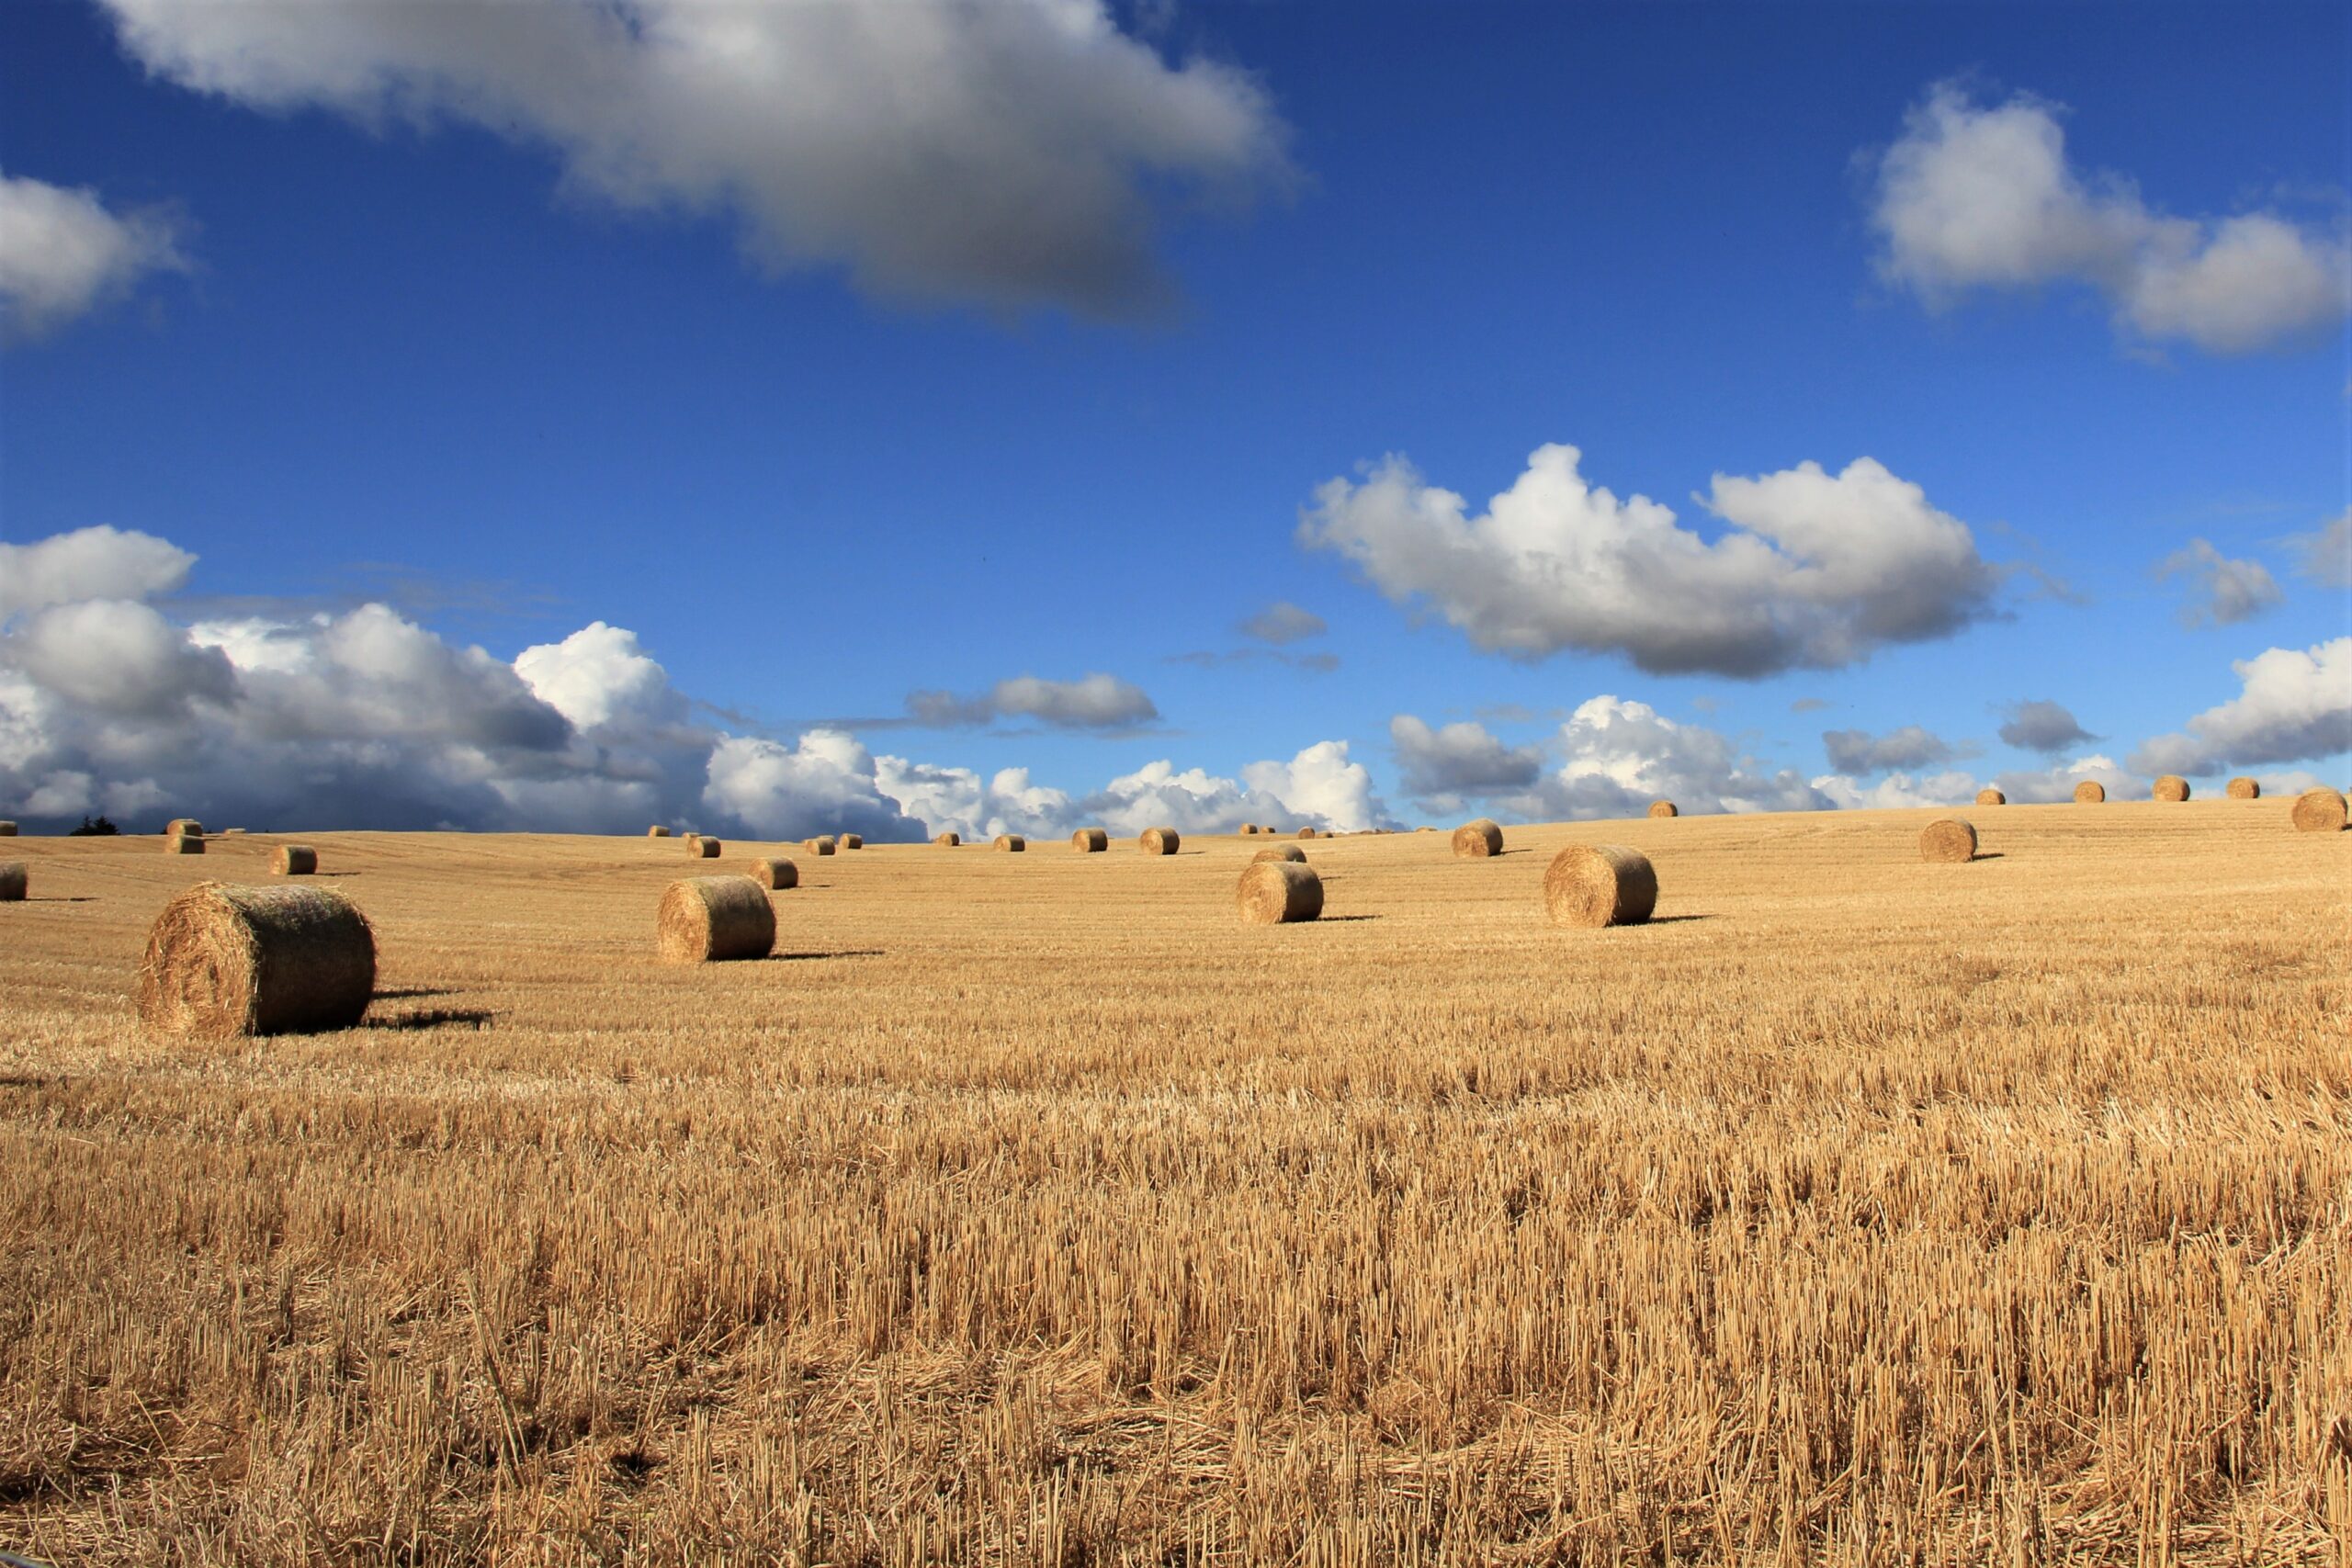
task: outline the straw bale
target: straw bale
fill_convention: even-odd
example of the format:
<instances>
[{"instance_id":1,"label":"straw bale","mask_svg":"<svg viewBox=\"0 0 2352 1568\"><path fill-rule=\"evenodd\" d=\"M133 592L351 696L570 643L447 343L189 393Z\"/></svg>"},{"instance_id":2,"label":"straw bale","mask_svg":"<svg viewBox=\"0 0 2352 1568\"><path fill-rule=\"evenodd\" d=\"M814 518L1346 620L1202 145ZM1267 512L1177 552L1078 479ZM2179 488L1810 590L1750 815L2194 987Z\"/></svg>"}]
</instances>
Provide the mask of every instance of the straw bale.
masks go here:
<instances>
[{"instance_id":1,"label":"straw bale","mask_svg":"<svg viewBox=\"0 0 2352 1568\"><path fill-rule=\"evenodd\" d=\"M241 886L206 881L186 891L166 906L152 927L139 975L139 1007L144 1022L159 1031L207 1039L340 1029L359 1023L372 996L376 969L375 936L366 917L341 893L313 886Z\"/></svg>"},{"instance_id":2,"label":"straw bale","mask_svg":"<svg viewBox=\"0 0 2352 1568\"><path fill-rule=\"evenodd\" d=\"M959 832L946 831L936 836L932 842L935 845L942 847L959 847L962 841Z\"/></svg>"},{"instance_id":3,"label":"straw bale","mask_svg":"<svg viewBox=\"0 0 2352 1568\"><path fill-rule=\"evenodd\" d=\"M1304 863L1307 860L1305 852L1295 843L1285 843L1259 850L1252 857L1252 863L1278 862L1286 863Z\"/></svg>"},{"instance_id":4,"label":"straw bale","mask_svg":"<svg viewBox=\"0 0 2352 1568\"><path fill-rule=\"evenodd\" d=\"M201 854L206 852L206 840L199 834L175 833L165 835L164 847L167 854Z\"/></svg>"},{"instance_id":5,"label":"straw bale","mask_svg":"<svg viewBox=\"0 0 2352 1568\"><path fill-rule=\"evenodd\" d=\"M2000 806L2006 804L2006 794L1996 787L1988 786L1979 791L1975 797L1975 804L1979 806Z\"/></svg>"},{"instance_id":6,"label":"straw bale","mask_svg":"<svg viewBox=\"0 0 2352 1568\"><path fill-rule=\"evenodd\" d=\"M272 858L272 870L278 874L292 875L308 875L316 874L318 861L315 847L297 844L285 844L277 847Z\"/></svg>"},{"instance_id":7,"label":"straw bale","mask_svg":"<svg viewBox=\"0 0 2352 1568\"><path fill-rule=\"evenodd\" d=\"M2179 775L2166 774L2156 779L2152 788L2152 796L2155 801L2170 803L2185 802L2190 798L2191 790L2188 782Z\"/></svg>"},{"instance_id":8,"label":"straw bale","mask_svg":"<svg viewBox=\"0 0 2352 1568\"><path fill-rule=\"evenodd\" d=\"M1488 858L1501 853L1504 842L1503 833L1499 825L1491 819L1482 818L1458 827L1452 835L1452 850L1456 858Z\"/></svg>"},{"instance_id":9,"label":"straw bale","mask_svg":"<svg viewBox=\"0 0 2352 1568\"><path fill-rule=\"evenodd\" d=\"M2292 824L2298 830L2320 832L2340 832L2346 828L2347 818L2346 796L2333 788L2321 786L2304 792L2298 797L2291 812Z\"/></svg>"},{"instance_id":10,"label":"straw bale","mask_svg":"<svg viewBox=\"0 0 2352 1568\"><path fill-rule=\"evenodd\" d=\"M1258 859L1245 868L1237 889L1237 907L1241 922L1249 926L1310 921L1320 917L1325 897L1319 874L1304 863Z\"/></svg>"},{"instance_id":11,"label":"straw bale","mask_svg":"<svg viewBox=\"0 0 2352 1568\"><path fill-rule=\"evenodd\" d=\"M23 862L0 862L0 901L22 901L27 897L28 880L28 864Z\"/></svg>"},{"instance_id":12,"label":"straw bale","mask_svg":"<svg viewBox=\"0 0 2352 1568\"><path fill-rule=\"evenodd\" d=\"M688 851L690 858L718 858L722 851L722 842L715 838L696 835L688 840Z\"/></svg>"},{"instance_id":13,"label":"straw bale","mask_svg":"<svg viewBox=\"0 0 2352 1568\"><path fill-rule=\"evenodd\" d=\"M1671 818L1679 816L1679 808L1674 802L1661 799L1652 803L1647 809L1647 816L1652 818Z\"/></svg>"},{"instance_id":14,"label":"straw bale","mask_svg":"<svg viewBox=\"0 0 2352 1568\"><path fill-rule=\"evenodd\" d=\"M1930 823L1921 834L1919 844L1921 858L1927 862L1941 863L1964 863L1973 860L1977 850L1977 834L1972 823L1959 818L1944 818Z\"/></svg>"},{"instance_id":15,"label":"straw bale","mask_svg":"<svg viewBox=\"0 0 2352 1568\"><path fill-rule=\"evenodd\" d=\"M834 854L836 851L835 840L829 836L817 836L804 840L803 847L807 852L821 856Z\"/></svg>"},{"instance_id":16,"label":"straw bale","mask_svg":"<svg viewBox=\"0 0 2352 1568\"><path fill-rule=\"evenodd\" d=\"M1073 833L1071 842L1073 849L1082 853L1102 852L1107 851L1109 842L1107 831L1100 827L1080 829Z\"/></svg>"},{"instance_id":17,"label":"straw bale","mask_svg":"<svg viewBox=\"0 0 2352 1568\"><path fill-rule=\"evenodd\" d=\"M2086 804L2103 803L2107 797L2103 784L2096 781L2084 781L2075 787L2073 796L2075 803Z\"/></svg>"},{"instance_id":18,"label":"straw bale","mask_svg":"<svg viewBox=\"0 0 2352 1568\"><path fill-rule=\"evenodd\" d=\"M1596 927L1645 923L1654 912L1657 893L1657 876L1651 863L1642 852L1623 845L1577 845L1564 848L1547 868L1544 886L1545 903L1553 924Z\"/></svg>"},{"instance_id":19,"label":"straw bale","mask_svg":"<svg viewBox=\"0 0 2352 1568\"><path fill-rule=\"evenodd\" d=\"M1170 828L1152 828L1145 830L1140 837L1139 845L1144 853L1151 855L1172 855L1178 852L1181 842L1181 836L1177 829Z\"/></svg>"},{"instance_id":20,"label":"straw bale","mask_svg":"<svg viewBox=\"0 0 2352 1568\"><path fill-rule=\"evenodd\" d=\"M753 881L765 889L789 889L797 887L798 879L797 863L786 858L763 858L752 861L749 874Z\"/></svg>"},{"instance_id":21,"label":"straw bale","mask_svg":"<svg viewBox=\"0 0 2352 1568\"><path fill-rule=\"evenodd\" d=\"M1004 852L1025 852L1025 839L1021 835L1005 833L996 836L992 842L992 849Z\"/></svg>"},{"instance_id":22,"label":"straw bale","mask_svg":"<svg viewBox=\"0 0 2352 1568\"><path fill-rule=\"evenodd\" d=\"M657 912L657 954L663 964L683 964L765 958L773 949L775 931L774 908L766 889L750 875L718 875L685 878L673 883L663 892Z\"/></svg>"},{"instance_id":23,"label":"straw bale","mask_svg":"<svg viewBox=\"0 0 2352 1568\"><path fill-rule=\"evenodd\" d=\"M2251 800L2260 798L2260 784L2256 778L2249 776L2238 776L2227 781L2226 793L2228 798Z\"/></svg>"}]
</instances>

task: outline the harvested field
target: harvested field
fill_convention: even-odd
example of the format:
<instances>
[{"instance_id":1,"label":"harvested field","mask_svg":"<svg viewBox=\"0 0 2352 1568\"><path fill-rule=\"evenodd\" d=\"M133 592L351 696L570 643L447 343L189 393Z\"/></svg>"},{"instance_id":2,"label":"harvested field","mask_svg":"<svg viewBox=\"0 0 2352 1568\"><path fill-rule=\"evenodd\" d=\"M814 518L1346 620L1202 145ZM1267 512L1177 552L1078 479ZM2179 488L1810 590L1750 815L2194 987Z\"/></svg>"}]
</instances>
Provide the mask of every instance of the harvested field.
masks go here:
<instances>
[{"instance_id":1,"label":"harvested field","mask_svg":"<svg viewBox=\"0 0 2352 1568\"><path fill-rule=\"evenodd\" d=\"M2218 800L2004 809L1997 850L1960 874L1917 858L1925 810L1511 827L1505 855L1466 867L1436 835L1344 836L1317 848L1324 918L1272 931L1236 922L1235 883L1263 840L1186 834L1180 855L950 855L899 844L803 863L769 960L664 968L647 931L679 852L641 839L303 832L376 931L378 992L365 1028L216 1045L152 1038L134 1018L135 967L156 911L197 880L267 881L270 840L241 838L183 862L144 839L17 839L37 897L0 911L0 1545L62 1563L1269 1562L2342 1563L2352 1535L2352 841ZM1662 895L1650 925L1569 931L1545 919L1544 869L1568 843L1626 843L1656 863Z\"/></svg>"}]
</instances>

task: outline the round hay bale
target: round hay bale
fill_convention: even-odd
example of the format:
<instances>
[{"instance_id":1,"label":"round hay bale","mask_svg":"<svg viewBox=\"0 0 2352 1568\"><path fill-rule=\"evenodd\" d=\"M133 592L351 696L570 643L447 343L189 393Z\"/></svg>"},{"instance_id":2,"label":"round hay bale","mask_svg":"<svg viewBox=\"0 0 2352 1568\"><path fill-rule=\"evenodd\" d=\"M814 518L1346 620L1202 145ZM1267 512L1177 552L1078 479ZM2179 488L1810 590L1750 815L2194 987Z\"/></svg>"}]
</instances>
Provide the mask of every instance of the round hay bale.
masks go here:
<instances>
[{"instance_id":1,"label":"round hay bale","mask_svg":"<svg viewBox=\"0 0 2352 1568\"><path fill-rule=\"evenodd\" d=\"M0 862L0 901L23 901L27 897L28 879L27 863L22 862Z\"/></svg>"},{"instance_id":2,"label":"round hay bale","mask_svg":"<svg viewBox=\"0 0 2352 1568\"><path fill-rule=\"evenodd\" d=\"M672 836L672 829L667 826L657 824L650 827L647 831L647 836L652 838L664 838Z\"/></svg>"},{"instance_id":3,"label":"round hay bale","mask_svg":"<svg viewBox=\"0 0 2352 1568\"><path fill-rule=\"evenodd\" d=\"M1923 861L1940 863L1966 863L1974 858L1977 847L1977 834L1972 823L1959 818L1945 818L1931 823L1922 833L1918 843Z\"/></svg>"},{"instance_id":4,"label":"round hay bale","mask_svg":"<svg viewBox=\"0 0 2352 1568\"><path fill-rule=\"evenodd\" d=\"M774 946L775 925L774 910L766 890L751 875L695 876L672 883L662 897L657 914L657 953L664 964L693 964L767 957Z\"/></svg>"},{"instance_id":5,"label":"round hay bale","mask_svg":"<svg viewBox=\"0 0 2352 1568\"><path fill-rule=\"evenodd\" d=\"M2319 832L2340 832L2346 828L2347 818L2347 807L2345 795L2333 788L2321 785L2299 795L2291 812L2292 825L2299 830Z\"/></svg>"},{"instance_id":6,"label":"round hay bale","mask_svg":"<svg viewBox=\"0 0 2352 1568\"><path fill-rule=\"evenodd\" d=\"M836 851L835 840L828 836L818 836L804 840L803 848L808 852L820 856L835 854Z\"/></svg>"},{"instance_id":7,"label":"round hay bale","mask_svg":"<svg viewBox=\"0 0 2352 1568\"><path fill-rule=\"evenodd\" d=\"M341 1029L358 1024L369 1003L376 974L376 941L367 918L342 894L313 886L241 886L205 881L172 899L153 924L139 975L139 1012L150 1028L205 1039Z\"/></svg>"},{"instance_id":8,"label":"round hay bale","mask_svg":"<svg viewBox=\"0 0 2352 1568\"><path fill-rule=\"evenodd\" d=\"M797 887L798 880L797 863L786 858L763 858L752 861L750 874L751 879L763 888L783 890Z\"/></svg>"},{"instance_id":9,"label":"round hay bale","mask_svg":"<svg viewBox=\"0 0 2352 1568\"><path fill-rule=\"evenodd\" d=\"M1679 808L1675 803L1668 800L1658 800L1652 802L1647 810L1647 816L1652 818L1670 818L1679 817Z\"/></svg>"},{"instance_id":10,"label":"round hay bale","mask_svg":"<svg viewBox=\"0 0 2352 1568\"><path fill-rule=\"evenodd\" d=\"M1295 837L1301 840L1312 840L1319 836L1317 829L1310 826L1300 828L1297 831Z\"/></svg>"},{"instance_id":11,"label":"round hay bale","mask_svg":"<svg viewBox=\"0 0 2352 1568\"><path fill-rule=\"evenodd\" d=\"M2000 806L2006 804L2006 795L1999 788L1989 786L1979 791L1975 797L1975 804L1979 806Z\"/></svg>"},{"instance_id":12,"label":"round hay bale","mask_svg":"<svg viewBox=\"0 0 2352 1568\"><path fill-rule=\"evenodd\" d=\"M959 832L946 831L936 836L932 842L936 846L944 847L959 847L962 841Z\"/></svg>"},{"instance_id":13,"label":"round hay bale","mask_svg":"<svg viewBox=\"0 0 2352 1568\"><path fill-rule=\"evenodd\" d=\"M1295 843L1285 843L1259 850L1253 856L1251 863L1304 863L1306 860L1306 852Z\"/></svg>"},{"instance_id":14,"label":"round hay bale","mask_svg":"<svg viewBox=\"0 0 2352 1568\"><path fill-rule=\"evenodd\" d=\"M1252 823L1243 823L1238 830L1242 836L1252 836L1261 833L1261 829L1259 824Z\"/></svg>"},{"instance_id":15,"label":"round hay bale","mask_svg":"<svg viewBox=\"0 0 2352 1568\"><path fill-rule=\"evenodd\" d=\"M2081 804L2097 804L2105 802L2106 793L2103 784L2096 781L2086 781L2076 786L2073 795L2074 802Z\"/></svg>"},{"instance_id":16,"label":"round hay bale","mask_svg":"<svg viewBox=\"0 0 2352 1568\"><path fill-rule=\"evenodd\" d=\"M718 858L721 852L722 847L721 841L714 838L696 835L688 840L688 852L691 858Z\"/></svg>"},{"instance_id":17,"label":"round hay bale","mask_svg":"<svg viewBox=\"0 0 2352 1568\"><path fill-rule=\"evenodd\" d=\"M1500 854L1503 848L1503 833L1499 825L1488 818L1480 818L1455 829L1452 836L1452 850L1456 858L1487 858Z\"/></svg>"},{"instance_id":18,"label":"round hay bale","mask_svg":"<svg viewBox=\"0 0 2352 1568\"><path fill-rule=\"evenodd\" d=\"M200 834L172 833L165 836L164 846L167 854L203 854L206 851L206 841Z\"/></svg>"},{"instance_id":19,"label":"round hay bale","mask_svg":"<svg viewBox=\"0 0 2352 1568\"><path fill-rule=\"evenodd\" d=\"M12 820L0 819L0 837L18 837L18 828L17 823Z\"/></svg>"},{"instance_id":20,"label":"round hay bale","mask_svg":"<svg viewBox=\"0 0 2352 1568\"><path fill-rule=\"evenodd\" d=\"M863 836L855 833L842 833L837 840L840 848L846 851L859 851L864 847Z\"/></svg>"},{"instance_id":21,"label":"round hay bale","mask_svg":"<svg viewBox=\"0 0 2352 1568\"><path fill-rule=\"evenodd\" d=\"M181 818L171 819L166 825L164 831L166 835L183 835L202 838L205 832L200 822L193 818Z\"/></svg>"},{"instance_id":22,"label":"round hay bale","mask_svg":"<svg viewBox=\"0 0 2352 1568\"><path fill-rule=\"evenodd\" d=\"M2260 798L2260 786L2258 781L2251 776L2238 776L2227 781L2226 793L2228 798L2251 800Z\"/></svg>"},{"instance_id":23,"label":"round hay bale","mask_svg":"<svg viewBox=\"0 0 2352 1568\"><path fill-rule=\"evenodd\" d=\"M1107 851L1109 842L1107 831L1100 828L1084 828L1074 832L1071 840L1073 849L1083 853L1102 852Z\"/></svg>"},{"instance_id":24,"label":"round hay bale","mask_svg":"<svg viewBox=\"0 0 2352 1568\"><path fill-rule=\"evenodd\" d=\"M1025 838L1018 834L1005 833L996 836L992 842L992 849L1004 852L1025 852Z\"/></svg>"},{"instance_id":25,"label":"round hay bale","mask_svg":"<svg viewBox=\"0 0 2352 1568\"><path fill-rule=\"evenodd\" d=\"M1260 859L1245 868L1237 889L1237 905L1241 924L1262 925L1310 921L1319 918L1324 903L1323 887L1317 872L1302 862Z\"/></svg>"},{"instance_id":26,"label":"round hay bale","mask_svg":"<svg viewBox=\"0 0 2352 1568\"><path fill-rule=\"evenodd\" d=\"M1553 924L1596 928L1647 922L1654 911L1657 894L1656 873L1649 860L1637 850L1619 845L1570 845L1555 857L1546 872L1544 887L1546 907Z\"/></svg>"},{"instance_id":27,"label":"round hay bale","mask_svg":"<svg viewBox=\"0 0 2352 1568\"><path fill-rule=\"evenodd\" d=\"M2152 789L2152 797L2158 802L2175 803L2186 801L2190 798L2190 785L2186 779L2178 775L2167 774L2155 780Z\"/></svg>"},{"instance_id":28,"label":"round hay bale","mask_svg":"<svg viewBox=\"0 0 2352 1568\"><path fill-rule=\"evenodd\" d=\"M1152 828L1145 830L1140 837L1139 844L1144 853L1151 855L1172 855L1178 852L1181 842L1181 834L1173 828Z\"/></svg>"},{"instance_id":29,"label":"round hay bale","mask_svg":"<svg viewBox=\"0 0 2352 1568\"><path fill-rule=\"evenodd\" d=\"M308 875L316 874L318 861L315 847L295 844L285 844L277 847L272 858L272 871L279 874L291 875Z\"/></svg>"}]
</instances>

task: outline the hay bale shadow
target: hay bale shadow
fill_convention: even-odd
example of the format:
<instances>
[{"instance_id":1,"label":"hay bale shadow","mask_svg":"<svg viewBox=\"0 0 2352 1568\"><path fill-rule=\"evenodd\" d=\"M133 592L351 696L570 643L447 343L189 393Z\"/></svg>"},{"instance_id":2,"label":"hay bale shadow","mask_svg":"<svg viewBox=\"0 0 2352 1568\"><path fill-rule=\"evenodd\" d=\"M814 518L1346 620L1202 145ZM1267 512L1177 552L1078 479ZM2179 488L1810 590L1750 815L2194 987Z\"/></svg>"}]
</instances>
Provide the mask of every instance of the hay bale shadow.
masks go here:
<instances>
[{"instance_id":1,"label":"hay bale shadow","mask_svg":"<svg viewBox=\"0 0 2352 1568\"><path fill-rule=\"evenodd\" d=\"M365 1027L408 1032L423 1031L448 1027L465 1027L479 1031L488 1028L494 1016L490 1010L481 1009L427 1009L411 1010L382 1019L368 1019L362 1021Z\"/></svg>"},{"instance_id":2,"label":"hay bale shadow","mask_svg":"<svg viewBox=\"0 0 2352 1568\"><path fill-rule=\"evenodd\" d=\"M767 962L785 962L877 957L888 956L887 950L838 950L784 953L774 953L767 955Z\"/></svg>"}]
</instances>

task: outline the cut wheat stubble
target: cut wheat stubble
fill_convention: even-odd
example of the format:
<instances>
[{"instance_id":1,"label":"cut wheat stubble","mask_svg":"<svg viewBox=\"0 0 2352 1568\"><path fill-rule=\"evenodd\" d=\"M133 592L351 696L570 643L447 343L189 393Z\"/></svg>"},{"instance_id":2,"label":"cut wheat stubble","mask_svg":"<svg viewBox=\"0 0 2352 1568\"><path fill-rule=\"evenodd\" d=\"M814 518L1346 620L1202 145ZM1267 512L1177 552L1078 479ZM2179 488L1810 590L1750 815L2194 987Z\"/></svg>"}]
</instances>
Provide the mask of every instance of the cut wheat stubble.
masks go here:
<instances>
[{"instance_id":1,"label":"cut wheat stubble","mask_svg":"<svg viewBox=\"0 0 2352 1568\"><path fill-rule=\"evenodd\" d=\"M1555 925L1597 928L1645 923L1654 913L1657 894L1657 875L1649 859L1638 851L1623 845L1571 845L1560 852L1546 871L1543 890L1549 918Z\"/></svg>"}]
</instances>

